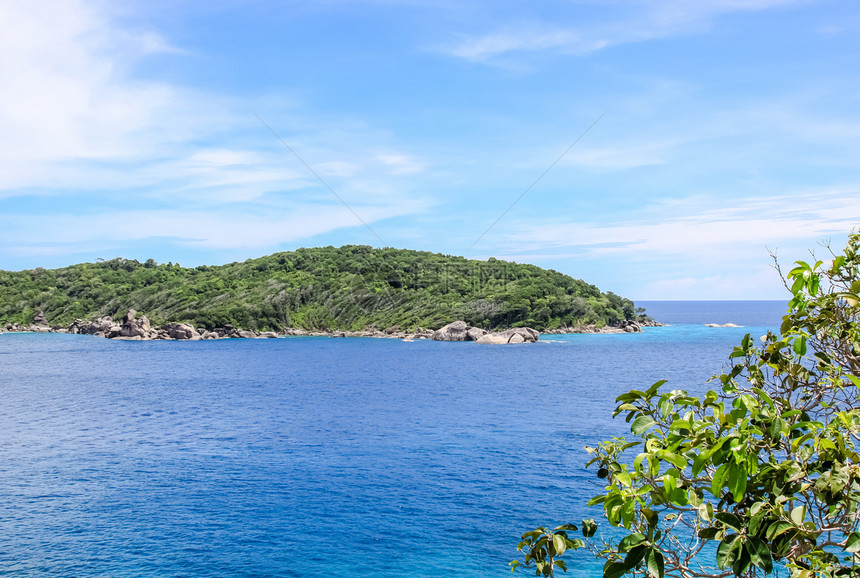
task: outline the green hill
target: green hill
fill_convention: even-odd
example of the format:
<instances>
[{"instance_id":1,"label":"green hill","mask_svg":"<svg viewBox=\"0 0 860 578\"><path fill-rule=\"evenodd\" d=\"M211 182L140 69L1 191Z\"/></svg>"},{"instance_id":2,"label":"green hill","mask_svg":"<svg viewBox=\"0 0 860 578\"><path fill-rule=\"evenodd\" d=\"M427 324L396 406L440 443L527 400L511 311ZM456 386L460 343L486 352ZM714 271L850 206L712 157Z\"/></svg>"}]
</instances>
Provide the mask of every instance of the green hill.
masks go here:
<instances>
[{"instance_id":1,"label":"green hill","mask_svg":"<svg viewBox=\"0 0 860 578\"><path fill-rule=\"evenodd\" d=\"M631 301L555 271L492 259L480 261L426 252L350 245L346 246L302 249L220 266L183 267L179 265L121 259L79 264L54 270L38 269L14 272L0 271L0 322L30 323L36 311L42 311L49 324L66 325L79 318L87 320L106 315L119 319L130 307L148 316L153 323L186 322L209 329L228 325L261 331L287 328L357 330L369 327L384 329L397 325L400 329L435 328L457 319L485 329L526 326L544 329L588 324L613 325L639 317Z\"/></svg>"}]
</instances>

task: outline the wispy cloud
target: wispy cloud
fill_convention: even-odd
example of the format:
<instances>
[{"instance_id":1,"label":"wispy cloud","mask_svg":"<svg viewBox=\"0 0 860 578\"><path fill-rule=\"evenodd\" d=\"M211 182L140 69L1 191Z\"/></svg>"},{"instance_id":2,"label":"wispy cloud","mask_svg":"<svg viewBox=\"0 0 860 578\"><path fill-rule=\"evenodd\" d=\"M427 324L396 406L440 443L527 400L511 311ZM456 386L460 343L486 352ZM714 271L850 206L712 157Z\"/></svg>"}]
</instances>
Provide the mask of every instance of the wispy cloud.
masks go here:
<instances>
[{"instance_id":1,"label":"wispy cloud","mask_svg":"<svg viewBox=\"0 0 860 578\"><path fill-rule=\"evenodd\" d=\"M272 248L339 229L362 226L346 208L331 203L315 205L292 205L280 210L255 213L250 212L151 210L102 212L84 215L48 215L40 218L40 231L33 231L31 215L0 215L0 240L6 253L17 256L48 254L51 248L60 248L67 253L76 253L106 241L110 243L150 239L170 239L177 244L200 249ZM354 207L368 223L412 213L427 207L420 201L403 200L398 204L377 205L357 204Z\"/></svg>"},{"instance_id":2,"label":"wispy cloud","mask_svg":"<svg viewBox=\"0 0 860 578\"><path fill-rule=\"evenodd\" d=\"M569 30L545 28L537 25L533 25L527 28L508 29L479 36L462 35L460 41L447 49L451 55L473 61L483 61L502 54L512 52L533 51L557 48L562 48L568 51L585 52L601 48L606 45L600 41L594 40L590 42L583 39L581 35Z\"/></svg>"},{"instance_id":3,"label":"wispy cloud","mask_svg":"<svg viewBox=\"0 0 860 578\"><path fill-rule=\"evenodd\" d=\"M529 251L546 255L573 254L569 249L574 247L578 256L621 254L629 259L685 256L692 259L726 260L735 259L753 249L764 257L766 246L776 250L781 244L803 243L808 246L824 238L843 235L860 223L860 185L805 192L789 196L765 196L732 202L730 207L720 205L719 199L699 196L654 203L635 217L620 215L613 225L557 220L520 224L508 237L511 254L527 255Z\"/></svg>"},{"instance_id":4,"label":"wispy cloud","mask_svg":"<svg viewBox=\"0 0 860 578\"><path fill-rule=\"evenodd\" d=\"M182 245L211 248L248 247L261 249L361 224L337 206L337 201L262 128L247 107L254 104L369 223L426 208L428 200L410 196L405 177L425 171L426 163L406 150L401 150L390 135L361 123L330 120L315 123L312 112L298 104L261 96L255 103L136 75L138 67L154 58L183 58L183 51L152 31L136 31L123 26L99 5L78 0L37 0L0 3L4 34L0 40L0 131L0 198L41 195L72 201L43 204L38 231L25 223L32 217L8 211L3 215L5 254L45 251L46 246L65 246L71 254L81 247L123 239L169 238ZM93 228L92 223L134 223L134 227Z\"/></svg>"},{"instance_id":5,"label":"wispy cloud","mask_svg":"<svg viewBox=\"0 0 860 578\"><path fill-rule=\"evenodd\" d=\"M772 299L781 294L779 276L771 266L763 266L756 269L736 274L729 272L718 274L661 279L645 283L637 290L639 300L657 299L664 300L682 299Z\"/></svg>"},{"instance_id":6,"label":"wispy cloud","mask_svg":"<svg viewBox=\"0 0 860 578\"><path fill-rule=\"evenodd\" d=\"M462 33L454 40L437 48L441 52L475 62L488 62L499 56L516 53L549 50L581 54L623 44L692 33L710 25L714 19L729 13L758 11L802 3L797 0L704 0L697 2L678 2L670 0L644 0L640 1L606 3L601 6L588 2L568 7L571 25L562 25L539 16L523 17L519 15L510 15L510 23L501 22L493 31ZM593 18L593 11L601 13L601 18Z\"/></svg>"}]
</instances>

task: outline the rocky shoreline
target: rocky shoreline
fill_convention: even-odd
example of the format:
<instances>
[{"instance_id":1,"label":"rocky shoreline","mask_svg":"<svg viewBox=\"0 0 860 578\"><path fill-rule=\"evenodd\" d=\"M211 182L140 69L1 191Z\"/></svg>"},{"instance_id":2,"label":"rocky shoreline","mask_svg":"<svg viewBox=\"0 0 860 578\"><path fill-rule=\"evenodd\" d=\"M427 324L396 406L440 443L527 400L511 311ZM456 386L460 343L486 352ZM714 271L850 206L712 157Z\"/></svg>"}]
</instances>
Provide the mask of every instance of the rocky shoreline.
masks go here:
<instances>
[{"instance_id":1,"label":"rocky shoreline","mask_svg":"<svg viewBox=\"0 0 860 578\"><path fill-rule=\"evenodd\" d=\"M541 332L531 328L514 328L493 332L467 325L464 321L454 321L437 330L419 328L414 331L402 331L396 326L383 331L373 328L357 331L341 331L337 330L317 331L294 328L288 328L277 332L271 331L258 332L227 325L209 330L184 323L168 323L161 326L152 326L148 318L130 309L119 324L108 315L89 322L78 318L68 326L49 325L41 312L35 313L32 324L26 325L7 323L0 327L0 332L25 332L81 334L120 340L195 340L239 338L248 339L273 338L292 336L364 337L410 340L425 339L441 341L471 341L490 344L531 343L538 341ZM593 325L545 330L543 334L589 333L631 333L640 332L642 326L659 326L664 324L653 322L642 324L628 321L617 327L597 327Z\"/></svg>"},{"instance_id":2,"label":"rocky shoreline","mask_svg":"<svg viewBox=\"0 0 860 578\"><path fill-rule=\"evenodd\" d=\"M665 324L651 320L642 322L630 321L623 321L619 326L608 326L598 327L595 325L577 326L571 327L569 326L556 329L542 331L543 334L610 334L633 333L641 332L643 327L654 327L667 326Z\"/></svg>"}]
</instances>

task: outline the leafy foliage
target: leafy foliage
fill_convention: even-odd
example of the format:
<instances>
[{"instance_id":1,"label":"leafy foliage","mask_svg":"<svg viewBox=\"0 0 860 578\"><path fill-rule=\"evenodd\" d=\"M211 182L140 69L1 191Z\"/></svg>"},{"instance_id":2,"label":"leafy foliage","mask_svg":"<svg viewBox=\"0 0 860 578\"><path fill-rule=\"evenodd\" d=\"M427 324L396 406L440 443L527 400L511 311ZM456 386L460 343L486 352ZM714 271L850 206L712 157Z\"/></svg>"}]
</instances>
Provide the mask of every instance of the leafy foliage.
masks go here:
<instances>
[{"instance_id":1,"label":"leafy foliage","mask_svg":"<svg viewBox=\"0 0 860 578\"><path fill-rule=\"evenodd\" d=\"M349 245L298 250L220 266L185 268L178 265L122 259L80 264L56 270L37 269L17 272L0 271L0 322L30 323L36 310L41 310L50 324L69 324L76 318L89 319L105 315L120 317L129 307L146 314L154 323L189 322L209 329L228 324L253 330L275 330L287 328L358 330L373 327L383 330L396 325L403 330L438 327L456 319L487 329L516 326L552 329L564 325L589 324L606 325L640 317L632 302L565 275L534 266L494 260L481 261L424 252Z\"/></svg>"},{"instance_id":2,"label":"leafy foliage","mask_svg":"<svg viewBox=\"0 0 860 578\"><path fill-rule=\"evenodd\" d=\"M583 540L569 537L569 532L577 530L577 526L570 524L565 524L552 530L542 527L524 534L518 546L518 550L524 554L524 565L517 560L510 562L511 570L515 571L518 567L534 568L536 576L554 576L555 567L567 571L566 561L558 559L567 551L579 549L585 546ZM596 523L592 520L584 520L582 533L586 537L591 537L596 529Z\"/></svg>"},{"instance_id":3,"label":"leafy foliage","mask_svg":"<svg viewBox=\"0 0 860 578\"><path fill-rule=\"evenodd\" d=\"M732 352L730 369L713 379L720 387L696 397L683 390L664 390L662 381L643 391L633 390L618 397L614 416L625 415L633 439L614 439L588 449L606 486L589 504L602 506L606 520L624 536L619 542L603 541L588 546L605 561L604 577L631 575L700 577L769 575L779 569L795 578L860 576L860 456L856 450L860 433L860 254L860 235L853 233L843 254L835 255L829 264L798 262L785 279L792 296L778 336L770 332L757 344L748 334Z\"/></svg>"}]
</instances>

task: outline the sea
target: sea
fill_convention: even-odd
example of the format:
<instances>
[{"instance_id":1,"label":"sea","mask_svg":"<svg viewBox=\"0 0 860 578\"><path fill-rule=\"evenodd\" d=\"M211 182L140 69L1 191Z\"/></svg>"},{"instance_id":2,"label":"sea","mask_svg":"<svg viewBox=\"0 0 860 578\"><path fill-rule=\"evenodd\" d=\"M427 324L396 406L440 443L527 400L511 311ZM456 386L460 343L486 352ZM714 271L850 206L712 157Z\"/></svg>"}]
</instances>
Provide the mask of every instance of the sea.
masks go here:
<instances>
[{"instance_id":1,"label":"sea","mask_svg":"<svg viewBox=\"0 0 860 578\"><path fill-rule=\"evenodd\" d=\"M507 576L521 534L540 525L553 526L595 518L601 532L611 532L597 507L585 505L602 488L583 448L627 432L623 418L611 419L616 396L630 389L642 389L663 378L671 388L702 392L715 386L707 381L726 367L731 350L747 332L757 337L778 328L786 302L636 302L667 327L650 327L638 334L544 335L539 343L503 346L364 338L293 337L267 340L161 341L130 342L61 334L0 334L0 576L366 576L370 577ZM601 576L602 563L585 550L568 553L569 576ZM705 328L706 323L736 323L740 328Z\"/></svg>"}]
</instances>

